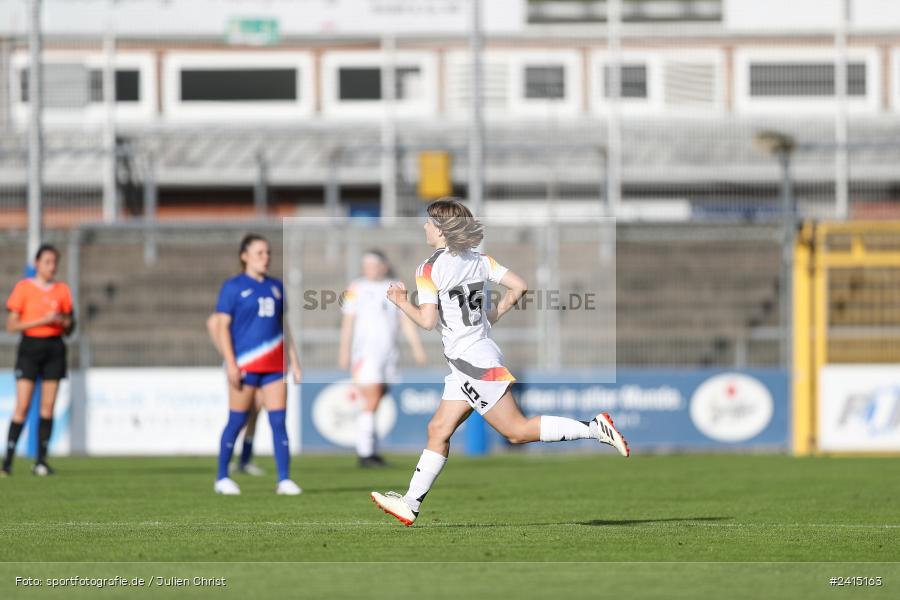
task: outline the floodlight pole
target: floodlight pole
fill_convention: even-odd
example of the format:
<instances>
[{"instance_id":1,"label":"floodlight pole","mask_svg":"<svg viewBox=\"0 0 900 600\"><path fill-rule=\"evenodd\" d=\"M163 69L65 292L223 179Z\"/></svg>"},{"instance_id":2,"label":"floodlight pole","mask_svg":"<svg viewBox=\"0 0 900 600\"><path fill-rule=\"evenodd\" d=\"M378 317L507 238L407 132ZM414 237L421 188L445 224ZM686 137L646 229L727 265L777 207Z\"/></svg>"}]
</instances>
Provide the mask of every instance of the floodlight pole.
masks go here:
<instances>
[{"instance_id":1,"label":"floodlight pole","mask_svg":"<svg viewBox=\"0 0 900 600\"><path fill-rule=\"evenodd\" d=\"M396 87L396 38L394 34L389 33L382 35L381 44L382 57L381 80L383 112L381 134L381 220L383 224L391 224L397 215L398 206L397 189L397 153L395 113Z\"/></svg>"},{"instance_id":2,"label":"floodlight pole","mask_svg":"<svg viewBox=\"0 0 900 600\"><path fill-rule=\"evenodd\" d=\"M30 107L28 157L28 236L26 264L30 264L42 240L42 205L43 159L42 113L43 105L41 50L42 43L41 26L41 0L31 0L30 5L28 97Z\"/></svg>"},{"instance_id":3,"label":"floodlight pole","mask_svg":"<svg viewBox=\"0 0 900 600\"><path fill-rule=\"evenodd\" d=\"M780 189L782 220L782 256L781 260L779 312L781 333L780 351L783 366L790 371L792 360L792 333L793 329L792 312L794 253L796 226L796 207L790 170L791 161L792 145L787 145L775 151L781 170L781 191Z\"/></svg>"},{"instance_id":4,"label":"floodlight pole","mask_svg":"<svg viewBox=\"0 0 900 600\"><path fill-rule=\"evenodd\" d=\"M114 0L109 0L107 10L107 21L103 41L104 63L102 85L105 117L103 131L103 142L105 153L105 158L103 172L103 221L107 223L117 222L119 215L119 210L117 194L116 169L117 162L116 149L115 109L116 103L115 56L114 5Z\"/></svg>"},{"instance_id":5,"label":"floodlight pole","mask_svg":"<svg viewBox=\"0 0 900 600\"><path fill-rule=\"evenodd\" d=\"M5 130L9 129L11 126L11 120L10 107L8 102L0 103L0 129ZM11 45L12 45L11 41L7 39L0 40L0 64L5 65L10 64Z\"/></svg>"},{"instance_id":6,"label":"floodlight pole","mask_svg":"<svg viewBox=\"0 0 900 600\"><path fill-rule=\"evenodd\" d=\"M607 136L607 205L607 215L613 217L617 216L621 200L622 140L620 110L622 61L621 54L621 34L622 0L607 0L607 16L608 74L607 83L608 87Z\"/></svg>"},{"instance_id":7,"label":"floodlight pole","mask_svg":"<svg viewBox=\"0 0 900 600\"><path fill-rule=\"evenodd\" d=\"M848 125L848 80L849 74L847 56L847 31L850 18L850 0L841 0L838 4L838 11L834 42L835 50L835 120L835 216L839 219L846 219L848 215L849 199L849 188Z\"/></svg>"},{"instance_id":8,"label":"floodlight pole","mask_svg":"<svg viewBox=\"0 0 900 600\"><path fill-rule=\"evenodd\" d=\"M470 0L471 18L469 37L470 63L470 115L468 149L468 192L469 208L476 217L481 217L484 209L484 124L482 100L483 94L482 37L481 6L481 0Z\"/></svg>"},{"instance_id":9,"label":"floodlight pole","mask_svg":"<svg viewBox=\"0 0 900 600\"><path fill-rule=\"evenodd\" d=\"M781 336L780 343L781 360L784 367L790 370L792 364L793 346L793 329L792 306L794 258L796 227L796 205L790 168L792 155L796 145L792 137L776 131L762 131L755 134L754 145L761 150L775 157L779 164L781 176L780 195L782 224L781 247L782 251L780 264L779 283L779 323Z\"/></svg>"}]
</instances>

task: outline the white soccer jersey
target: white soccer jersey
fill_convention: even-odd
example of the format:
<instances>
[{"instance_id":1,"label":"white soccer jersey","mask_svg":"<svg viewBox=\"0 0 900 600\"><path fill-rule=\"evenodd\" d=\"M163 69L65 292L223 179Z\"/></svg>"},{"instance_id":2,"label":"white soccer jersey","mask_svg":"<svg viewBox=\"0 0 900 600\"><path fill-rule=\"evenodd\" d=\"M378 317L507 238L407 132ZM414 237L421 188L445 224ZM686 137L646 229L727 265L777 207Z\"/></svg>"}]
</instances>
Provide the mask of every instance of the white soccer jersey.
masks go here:
<instances>
[{"instance_id":1,"label":"white soccer jersey","mask_svg":"<svg viewBox=\"0 0 900 600\"><path fill-rule=\"evenodd\" d=\"M399 309L385 296L392 280L373 281L362 277L352 282L343 296L342 313L355 316L351 351L353 362L363 357L378 357L382 360L395 352L395 348L399 321Z\"/></svg>"},{"instance_id":2,"label":"white soccer jersey","mask_svg":"<svg viewBox=\"0 0 900 600\"><path fill-rule=\"evenodd\" d=\"M498 283L508 269L500 265L490 256L470 251L462 252L454 256L446 248L440 248L417 269L416 279L419 304L438 304L439 319L445 356L449 359L459 359L468 347L488 336L490 325L484 315L483 307L484 287L486 281Z\"/></svg>"}]
</instances>

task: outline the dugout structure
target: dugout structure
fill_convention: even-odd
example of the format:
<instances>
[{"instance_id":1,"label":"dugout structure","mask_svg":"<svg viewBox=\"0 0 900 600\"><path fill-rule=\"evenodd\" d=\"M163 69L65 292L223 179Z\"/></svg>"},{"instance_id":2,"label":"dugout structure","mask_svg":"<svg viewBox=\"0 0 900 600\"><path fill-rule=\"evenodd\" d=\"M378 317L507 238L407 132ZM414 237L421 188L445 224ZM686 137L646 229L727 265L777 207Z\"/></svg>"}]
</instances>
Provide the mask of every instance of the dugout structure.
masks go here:
<instances>
[{"instance_id":1,"label":"dugout structure","mask_svg":"<svg viewBox=\"0 0 900 600\"><path fill-rule=\"evenodd\" d=\"M839 365L850 374L854 385L865 386L866 369L880 369L882 373L893 372L896 380L900 382L900 221L850 221L846 222L807 222L801 227L794 249L793 350L793 446L795 454L804 455L831 452L821 441L823 400L826 391L823 387L823 370ZM887 423L896 432L896 418ZM878 408L873 405L867 409L871 413ZM895 446L887 451L896 452L900 449ZM892 402L896 406L896 393Z\"/></svg>"}]
</instances>

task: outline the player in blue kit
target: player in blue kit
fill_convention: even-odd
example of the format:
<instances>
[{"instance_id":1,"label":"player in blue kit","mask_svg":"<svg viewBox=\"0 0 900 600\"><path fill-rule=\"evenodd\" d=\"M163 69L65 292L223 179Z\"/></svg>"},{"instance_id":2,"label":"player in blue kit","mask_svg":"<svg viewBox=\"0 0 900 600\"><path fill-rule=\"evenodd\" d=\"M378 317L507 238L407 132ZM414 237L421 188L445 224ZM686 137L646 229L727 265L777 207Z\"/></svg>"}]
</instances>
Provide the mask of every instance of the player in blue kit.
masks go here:
<instances>
[{"instance_id":1,"label":"player in blue kit","mask_svg":"<svg viewBox=\"0 0 900 600\"><path fill-rule=\"evenodd\" d=\"M276 492L281 495L298 495L303 490L289 478L290 457L285 421L286 396L285 373L285 345L294 382L299 384L302 375L298 357L288 329L283 325L284 289L281 281L269 276L270 250L268 241L262 236L248 233L242 241L239 254L243 269L242 273L225 281L220 291L212 326L218 347L224 356L229 386L229 418L221 438L215 492L228 495L240 495L240 488L228 475L228 468L238 434L245 424L257 390L262 392L262 401L268 412L272 433L278 480Z\"/></svg>"}]
</instances>

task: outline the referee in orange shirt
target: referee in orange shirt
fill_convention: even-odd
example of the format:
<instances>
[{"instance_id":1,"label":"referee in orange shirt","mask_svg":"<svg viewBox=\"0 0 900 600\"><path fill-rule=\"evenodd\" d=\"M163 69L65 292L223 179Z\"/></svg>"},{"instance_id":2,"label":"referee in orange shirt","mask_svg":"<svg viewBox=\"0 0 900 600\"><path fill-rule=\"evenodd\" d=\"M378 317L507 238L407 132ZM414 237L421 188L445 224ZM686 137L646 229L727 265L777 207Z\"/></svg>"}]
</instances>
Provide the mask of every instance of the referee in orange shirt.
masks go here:
<instances>
[{"instance_id":1,"label":"referee in orange shirt","mask_svg":"<svg viewBox=\"0 0 900 600\"><path fill-rule=\"evenodd\" d=\"M60 380L66 376L67 355L62 336L70 334L74 326L72 297L68 285L55 280L60 254L55 247L45 244L38 249L35 259L35 276L18 282L8 300L7 332L23 334L18 348L15 369L17 401L10 423L6 453L0 472L0 476L10 475L16 445L29 409L37 378L42 382L38 437L39 443L37 461L32 470L35 475L44 476L54 474L46 462L47 450L52 431L54 407Z\"/></svg>"}]
</instances>

